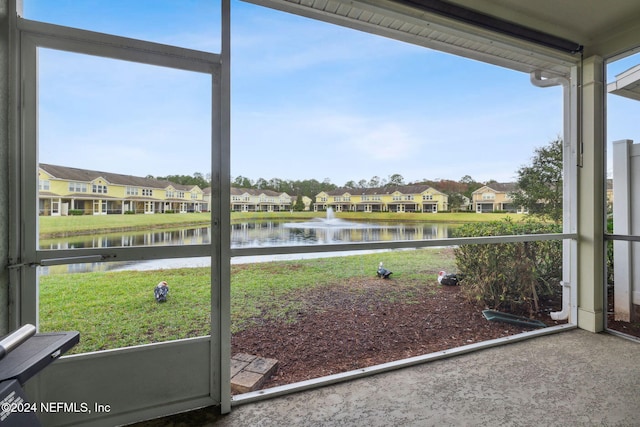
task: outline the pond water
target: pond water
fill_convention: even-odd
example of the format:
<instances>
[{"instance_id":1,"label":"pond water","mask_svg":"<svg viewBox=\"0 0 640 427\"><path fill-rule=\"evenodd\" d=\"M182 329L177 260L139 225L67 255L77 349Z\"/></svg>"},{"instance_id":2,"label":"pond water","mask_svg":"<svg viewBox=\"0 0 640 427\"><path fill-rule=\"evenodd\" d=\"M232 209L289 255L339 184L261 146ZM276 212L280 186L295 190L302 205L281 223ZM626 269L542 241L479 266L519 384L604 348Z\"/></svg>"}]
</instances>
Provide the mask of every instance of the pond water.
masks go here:
<instances>
[{"instance_id":1,"label":"pond water","mask_svg":"<svg viewBox=\"0 0 640 427\"><path fill-rule=\"evenodd\" d=\"M418 222L414 223L373 223L338 220L333 223L319 222L250 221L234 224L231 228L231 248L275 246L308 245L318 244L431 239L448 237L453 226L447 224L425 223ZM210 242L210 226L167 231L161 230L85 236L71 236L53 239L41 239L39 248L45 250L52 249L96 248L173 245L206 244Z\"/></svg>"},{"instance_id":2,"label":"pond water","mask_svg":"<svg viewBox=\"0 0 640 427\"><path fill-rule=\"evenodd\" d=\"M373 222L349 221L332 218L296 222L276 221L249 221L231 224L231 248L268 247L342 243L440 239L449 237L453 225L437 223L411 222ZM74 236L52 239L41 239L40 249L47 250L83 248L96 248L202 244L209 244L211 232L210 227L196 227L169 231L158 230L142 232L117 233L85 236ZM43 274L60 270L61 272L132 269L144 270L148 269L188 267L202 267L210 265L208 257L198 258L111 263L87 264L41 268ZM293 255L287 256L245 257L234 258L232 262L237 263L279 259L291 259ZM310 255L295 255L295 259L314 256ZM336 254L344 256L345 252ZM331 256L325 253L321 256Z\"/></svg>"}]
</instances>

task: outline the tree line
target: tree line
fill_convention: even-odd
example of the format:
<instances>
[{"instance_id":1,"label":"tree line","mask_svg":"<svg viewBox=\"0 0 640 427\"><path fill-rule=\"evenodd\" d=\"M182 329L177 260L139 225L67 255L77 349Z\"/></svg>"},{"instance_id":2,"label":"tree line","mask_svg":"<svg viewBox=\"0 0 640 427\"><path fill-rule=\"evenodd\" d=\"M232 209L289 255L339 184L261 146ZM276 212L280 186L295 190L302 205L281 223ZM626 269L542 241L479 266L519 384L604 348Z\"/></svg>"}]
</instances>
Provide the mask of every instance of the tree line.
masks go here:
<instances>
[{"instance_id":1,"label":"tree line","mask_svg":"<svg viewBox=\"0 0 640 427\"><path fill-rule=\"evenodd\" d=\"M231 183L233 187L264 190L272 190L278 192L285 192L291 195L300 195L313 198L322 191L329 191L341 188L352 190L375 188L385 188L409 185L428 185L446 194L450 197L459 195L461 203L463 195L470 198L472 193L482 186L497 181L478 182L468 175L462 177L460 181L445 179L430 180L426 179L407 183L401 174L392 174L387 179L374 176L368 180L364 179L357 181L351 180L340 186L333 183L327 177L321 182L314 179L306 180L284 180L277 178L267 180L263 178L254 181L247 177L243 176L232 178Z\"/></svg>"},{"instance_id":2,"label":"tree line","mask_svg":"<svg viewBox=\"0 0 640 427\"><path fill-rule=\"evenodd\" d=\"M514 205L524 207L532 214L559 222L562 218L562 139L558 137L547 145L536 149L529 165L522 166L517 172L516 190L511 194ZM407 183L401 174L393 174L386 178L374 177L357 181L351 180L345 183L341 188L352 190L410 185L428 185L446 194L449 199L449 207L461 206L465 197L471 199L474 191L486 185L498 182L494 180L479 182L467 174L458 181L447 179L423 180ZM319 192L335 190L339 187L326 178L321 182L315 179L299 180L286 180L278 178L265 179L260 177L255 181L247 177L240 175L231 179L232 186L243 188L275 191L297 197L300 204L302 195L314 199ZM185 185L198 185L201 189L211 186L211 175L197 172L192 175L171 175L155 178Z\"/></svg>"},{"instance_id":3,"label":"tree line","mask_svg":"<svg viewBox=\"0 0 640 427\"><path fill-rule=\"evenodd\" d=\"M277 178L265 179L260 177L256 181L244 176L232 177L231 182L233 187L263 190L270 190L280 193L285 193L298 197L305 196L313 199L320 191L329 191L341 188L352 190L375 188L384 188L409 185L428 185L448 195L450 206L458 206L462 204L464 197L471 198L471 194L482 186L497 181L478 182L467 174L458 181L447 179L430 180L426 179L414 182L406 183L404 177L400 174L393 174L386 178L382 178L378 176L374 176L368 180L364 179L358 181L350 180L340 187L327 178L321 182L315 179L297 180L288 180ZM196 171L193 175L169 175L161 177L147 176L160 180L164 180L183 185L197 185L201 188L208 188L211 184L210 174L205 175Z\"/></svg>"}]
</instances>

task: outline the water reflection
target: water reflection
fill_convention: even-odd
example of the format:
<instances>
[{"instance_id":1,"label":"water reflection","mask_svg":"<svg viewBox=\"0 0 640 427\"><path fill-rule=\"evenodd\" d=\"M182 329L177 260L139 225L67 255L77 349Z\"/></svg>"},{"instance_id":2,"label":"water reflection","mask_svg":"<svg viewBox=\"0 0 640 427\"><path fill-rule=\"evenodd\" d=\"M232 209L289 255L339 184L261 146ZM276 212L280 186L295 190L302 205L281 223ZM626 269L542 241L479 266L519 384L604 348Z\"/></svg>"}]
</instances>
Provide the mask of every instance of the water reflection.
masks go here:
<instances>
[{"instance_id":1,"label":"water reflection","mask_svg":"<svg viewBox=\"0 0 640 427\"><path fill-rule=\"evenodd\" d=\"M306 223L300 223L300 227L295 224L275 221L255 221L233 224L231 228L231 248L295 245L311 245L315 244L412 240L424 240L449 237L449 224L422 223L345 223L338 227L311 227ZM39 247L43 250L120 247L204 244L210 243L210 226L177 230L137 232L84 236L71 236L52 239L42 239Z\"/></svg>"},{"instance_id":2,"label":"water reflection","mask_svg":"<svg viewBox=\"0 0 640 427\"><path fill-rule=\"evenodd\" d=\"M233 225L231 237L232 247L245 247L291 245L306 245L336 243L369 242L408 240L423 240L449 238L449 225L445 224L423 223L389 223L385 224L377 223L349 222L343 221L337 226L319 222L284 223L274 222L247 222Z\"/></svg>"},{"instance_id":3,"label":"water reflection","mask_svg":"<svg viewBox=\"0 0 640 427\"><path fill-rule=\"evenodd\" d=\"M278 221L249 221L231 224L231 248L306 245L340 243L439 239L448 238L452 226L447 224L425 223L401 223L395 222L385 223L345 222L337 226L325 226L311 227L308 222L295 223ZM138 232L85 236L71 236L53 239L41 239L40 248L44 250L69 249L174 245L209 244L211 231L210 227L198 227L179 230ZM151 270L190 267L206 267L210 265L210 259L206 257L126 262L108 262L64 265L39 268L41 274L75 273L97 271L114 271L131 269L140 270ZM255 256L247 260L238 260L234 258L233 262L261 262ZM313 253L298 257L312 257ZM276 259L271 255L268 260Z\"/></svg>"},{"instance_id":4,"label":"water reflection","mask_svg":"<svg viewBox=\"0 0 640 427\"><path fill-rule=\"evenodd\" d=\"M123 247L148 246L173 245L206 244L210 242L210 227L200 227L177 230L119 233L73 236L62 237L53 239L40 239L40 249L69 249L92 248Z\"/></svg>"}]
</instances>

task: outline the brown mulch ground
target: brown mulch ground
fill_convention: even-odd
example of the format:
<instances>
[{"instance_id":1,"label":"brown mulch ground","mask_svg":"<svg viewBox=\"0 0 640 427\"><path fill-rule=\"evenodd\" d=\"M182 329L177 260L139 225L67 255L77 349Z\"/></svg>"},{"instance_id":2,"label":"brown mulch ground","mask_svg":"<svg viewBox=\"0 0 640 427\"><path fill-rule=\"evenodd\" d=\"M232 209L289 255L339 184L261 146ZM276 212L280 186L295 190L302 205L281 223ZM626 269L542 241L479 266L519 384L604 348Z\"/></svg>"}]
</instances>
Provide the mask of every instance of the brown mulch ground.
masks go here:
<instances>
[{"instance_id":1,"label":"brown mulch ground","mask_svg":"<svg viewBox=\"0 0 640 427\"><path fill-rule=\"evenodd\" d=\"M612 330L640 339L640 322L633 322L615 321L613 315L608 315L607 327Z\"/></svg>"},{"instance_id":2,"label":"brown mulch ground","mask_svg":"<svg viewBox=\"0 0 640 427\"><path fill-rule=\"evenodd\" d=\"M640 340L640 321L630 322L616 321L614 315L614 299L613 288L611 285L608 289L608 301L607 324L607 328L636 338Z\"/></svg>"},{"instance_id":3,"label":"brown mulch ground","mask_svg":"<svg viewBox=\"0 0 640 427\"><path fill-rule=\"evenodd\" d=\"M371 278L320 289L308 290L298 296L305 302L306 308L298 312L296 321L266 321L232 336L232 354L245 353L279 360L278 370L262 388L267 388L342 372L516 334L528 329L508 324L487 321L482 314L482 309L465 301L459 288L436 285L395 286L393 279L387 280ZM557 303L542 302L540 315L534 316L549 325L556 325L547 312L561 309Z\"/></svg>"}]
</instances>

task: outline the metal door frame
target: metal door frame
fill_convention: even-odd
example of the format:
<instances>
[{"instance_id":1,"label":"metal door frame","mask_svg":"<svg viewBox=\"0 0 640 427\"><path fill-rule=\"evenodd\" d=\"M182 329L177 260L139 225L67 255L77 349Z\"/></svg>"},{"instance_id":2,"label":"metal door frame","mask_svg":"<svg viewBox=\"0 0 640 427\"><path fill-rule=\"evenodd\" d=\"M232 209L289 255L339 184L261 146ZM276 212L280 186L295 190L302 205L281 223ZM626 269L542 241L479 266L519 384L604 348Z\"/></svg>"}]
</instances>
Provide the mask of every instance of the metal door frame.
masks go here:
<instances>
[{"instance_id":1,"label":"metal door frame","mask_svg":"<svg viewBox=\"0 0 640 427\"><path fill-rule=\"evenodd\" d=\"M222 0L222 36L221 55L17 18L17 50L19 58L19 108L17 113L18 135L14 149L15 168L13 173L12 206L15 228L12 232L13 245L11 279L14 289L11 319L17 325L27 323L38 324L38 266L116 260L120 261L200 256L211 256L211 335L207 336L63 357L27 384L29 396L34 400L109 405L109 413L72 413L42 414L41 419L48 425L63 425L89 421L96 425L127 423L209 405L219 405L223 413L230 410L229 364L230 356L230 253L229 249L230 229L229 196L230 164L230 69L229 64L230 8L228 0ZM211 99L212 235L210 244L181 246L55 250L38 250L38 48L45 48L207 74L211 75Z\"/></svg>"}]
</instances>

